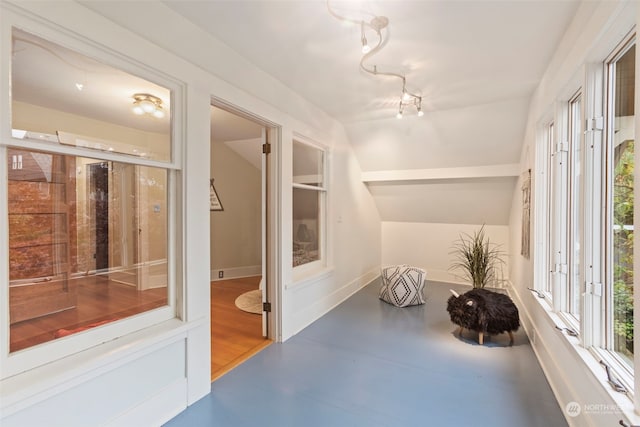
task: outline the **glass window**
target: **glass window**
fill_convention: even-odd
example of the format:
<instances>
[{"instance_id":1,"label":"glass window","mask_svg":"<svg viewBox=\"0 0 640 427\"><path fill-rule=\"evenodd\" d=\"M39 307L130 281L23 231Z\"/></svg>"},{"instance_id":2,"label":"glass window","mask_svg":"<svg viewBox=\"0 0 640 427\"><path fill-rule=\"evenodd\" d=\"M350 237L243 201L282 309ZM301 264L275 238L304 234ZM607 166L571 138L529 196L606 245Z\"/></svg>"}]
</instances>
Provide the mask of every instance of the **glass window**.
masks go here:
<instances>
[{"instance_id":1,"label":"glass window","mask_svg":"<svg viewBox=\"0 0 640 427\"><path fill-rule=\"evenodd\" d=\"M554 269L556 264L554 246L554 236L553 232L555 222L553 214L557 201L554 196L556 192L554 188L556 174L556 170L554 166L554 154L555 150L554 141L554 123L552 122L546 127L546 141L545 148L547 153L545 166L547 172L547 180L548 208L546 212L546 239L550 246L547 252L547 260L548 276L545 282L544 290L551 300L553 296L552 292L554 277Z\"/></svg>"},{"instance_id":2,"label":"glass window","mask_svg":"<svg viewBox=\"0 0 640 427\"><path fill-rule=\"evenodd\" d=\"M93 149L106 152L121 153L142 158L163 161L171 161L170 114L170 90L23 31L14 28L13 33L12 68L12 125L14 138L45 141L55 144Z\"/></svg>"},{"instance_id":3,"label":"glass window","mask_svg":"<svg viewBox=\"0 0 640 427\"><path fill-rule=\"evenodd\" d=\"M582 262L582 255L581 251L583 236L583 188L582 158L583 154L581 125L582 121L582 96L579 92L569 102L569 170L570 193L571 202L569 208L569 275L567 309L570 314L579 319L580 315L582 272L581 266Z\"/></svg>"},{"instance_id":4,"label":"glass window","mask_svg":"<svg viewBox=\"0 0 640 427\"><path fill-rule=\"evenodd\" d=\"M175 182L176 171L170 167L172 148L170 110L171 92L167 89L20 30L13 29L12 86L12 139L0 143L6 146L7 158L8 231L8 251L0 250L0 257L8 256L9 269L2 281L9 293L9 351L14 352L154 310L148 319L166 319L176 315L170 302L169 252L171 199L170 183Z\"/></svg>"},{"instance_id":5,"label":"glass window","mask_svg":"<svg viewBox=\"0 0 640 427\"><path fill-rule=\"evenodd\" d=\"M325 181L325 152L314 146L293 140L293 263L294 267L322 260L324 249L324 210L326 194Z\"/></svg>"},{"instance_id":6,"label":"glass window","mask_svg":"<svg viewBox=\"0 0 640 427\"><path fill-rule=\"evenodd\" d=\"M10 350L15 351L162 306L167 305L167 173L163 169L64 155L10 148L8 175L9 231Z\"/></svg>"},{"instance_id":7,"label":"glass window","mask_svg":"<svg viewBox=\"0 0 640 427\"><path fill-rule=\"evenodd\" d=\"M635 44L621 51L610 63L608 68L609 94L608 146L609 150L609 246L609 284L612 301L610 305L608 320L609 326L609 344L612 350L632 367L634 350L633 303L634 288L633 281L633 239L634 225L633 221L634 203L634 158L635 120L634 103L635 81Z\"/></svg>"}]
</instances>

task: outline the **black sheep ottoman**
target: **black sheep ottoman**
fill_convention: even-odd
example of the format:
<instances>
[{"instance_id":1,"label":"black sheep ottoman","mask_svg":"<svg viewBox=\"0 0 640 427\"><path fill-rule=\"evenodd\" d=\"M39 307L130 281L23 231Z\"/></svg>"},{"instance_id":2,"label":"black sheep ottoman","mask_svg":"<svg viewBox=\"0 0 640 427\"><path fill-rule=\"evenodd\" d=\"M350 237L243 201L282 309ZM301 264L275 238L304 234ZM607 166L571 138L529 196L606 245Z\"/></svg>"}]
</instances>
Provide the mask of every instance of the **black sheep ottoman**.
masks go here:
<instances>
[{"instance_id":1,"label":"black sheep ottoman","mask_svg":"<svg viewBox=\"0 0 640 427\"><path fill-rule=\"evenodd\" d=\"M518 309L508 295L482 289L473 289L461 295L452 290L453 295L448 299L447 308L452 322L460 326L458 333L461 335L464 328L479 332L479 344L483 345L484 334L493 335L508 332L511 346L514 341L513 334L520 326Z\"/></svg>"}]
</instances>

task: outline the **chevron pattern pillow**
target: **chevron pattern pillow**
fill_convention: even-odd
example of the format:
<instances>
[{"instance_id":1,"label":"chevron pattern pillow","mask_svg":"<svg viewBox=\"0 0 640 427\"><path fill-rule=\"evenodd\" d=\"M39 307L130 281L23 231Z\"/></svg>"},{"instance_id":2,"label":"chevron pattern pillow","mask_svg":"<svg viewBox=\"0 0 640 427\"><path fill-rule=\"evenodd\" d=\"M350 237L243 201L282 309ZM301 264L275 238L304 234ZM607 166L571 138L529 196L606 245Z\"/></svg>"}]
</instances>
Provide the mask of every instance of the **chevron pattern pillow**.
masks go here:
<instances>
[{"instance_id":1,"label":"chevron pattern pillow","mask_svg":"<svg viewBox=\"0 0 640 427\"><path fill-rule=\"evenodd\" d=\"M379 298L388 303L401 307L424 304L425 303L424 294L424 281L426 277L426 271L422 269L406 265L399 265L395 266L390 266L382 269L382 285L379 294Z\"/></svg>"}]
</instances>

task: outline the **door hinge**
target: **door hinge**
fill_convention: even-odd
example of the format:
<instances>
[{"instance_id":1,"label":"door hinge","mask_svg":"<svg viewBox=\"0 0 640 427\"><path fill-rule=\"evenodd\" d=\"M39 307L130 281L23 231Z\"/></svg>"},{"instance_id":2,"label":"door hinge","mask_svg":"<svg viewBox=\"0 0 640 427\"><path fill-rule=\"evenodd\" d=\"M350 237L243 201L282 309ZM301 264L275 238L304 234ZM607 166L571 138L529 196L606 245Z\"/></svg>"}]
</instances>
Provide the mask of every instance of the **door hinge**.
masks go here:
<instances>
[{"instance_id":1,"label":"door hinge","mask_svg":"<svg viewBox=\"0 0 640 427\"><path fill-rule=\"evenodd\" d=\"M587 282L585 288L586 293L592 295L601 297L603 292L603 284L601 283L597 283Z\"/></svg>"},{"instance_id":2,"label":"door hinge","mask_svg":"<svg viewBox=\"0 0 640 427\"><path fill-rule=\"evenodd\" d=\"M554 273L567 274L567 264L557 263L554 266Z\"/></svg>"},{"instance_id":3,"label":"door hinge","mask_svg":"<svg viewBox=\"0 0 640 427\"><path fill-rule=\"evenodd\" d=\"M270 154L271 152L271 145L270 143L266 143L262 145L262 148L263 154Z\"/></svg>"},{"instance_id":4,"label":"door hinge","mask_svg":"<svg viewBox=\"0 0 640 427\"><path fill-rule=\"evenodd\" d=\"M564 141L566 142L558 142L556 145L556 153L568 152L568 142Z\"/></svg>"},{"instance_id":5,"label":"door hinge","mask_svg":"<svg viewBox=\"0 0 640 427\"><path fill-rule=\"evenodd\" d=\"M596 130L600 131L604 129L604 118L602 117L596 117L598 118L594 118L588 119L586 121L586 131L592 131Z\"/></svg>"},{"instance_id":6,"label":"door hinge","mask_svg":"<svg viewBox=\"0 0 640 427\"><path fill-rule=\"evenodd\" d=\"M271 303L269 302L263 302L263 311L266 312L271 312Z\"/></svg>"}]
</instances>

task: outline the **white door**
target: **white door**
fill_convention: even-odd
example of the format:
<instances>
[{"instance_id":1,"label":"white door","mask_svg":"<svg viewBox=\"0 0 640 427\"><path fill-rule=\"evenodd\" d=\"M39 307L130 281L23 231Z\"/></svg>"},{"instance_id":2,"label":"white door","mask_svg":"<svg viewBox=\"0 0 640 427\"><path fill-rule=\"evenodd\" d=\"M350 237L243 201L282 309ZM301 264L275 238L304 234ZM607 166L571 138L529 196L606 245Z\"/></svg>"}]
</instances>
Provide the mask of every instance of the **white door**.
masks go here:
<instances>
[{"instance_id":1,"label":"white door","mask_svg":"<svg viewBox=\"0 0 640 427\"><path fill-rule=\"evenodd\" d=\"M269 159L268 159L270 148L267 138L267 129L263 128L261 136L261 148L263 152L261 159L261 196L262 200L261 225L261 273L262 275L261 284L263 307L265 302L269 302L268 295L268 291L267 250L267 244L269 236L267 230L268 220L267 222L269 188L268 183L268 174ZM262 333L264 337L268 337L268 312L263 310L262 315Z\"/></svg>"}]
</instances>

